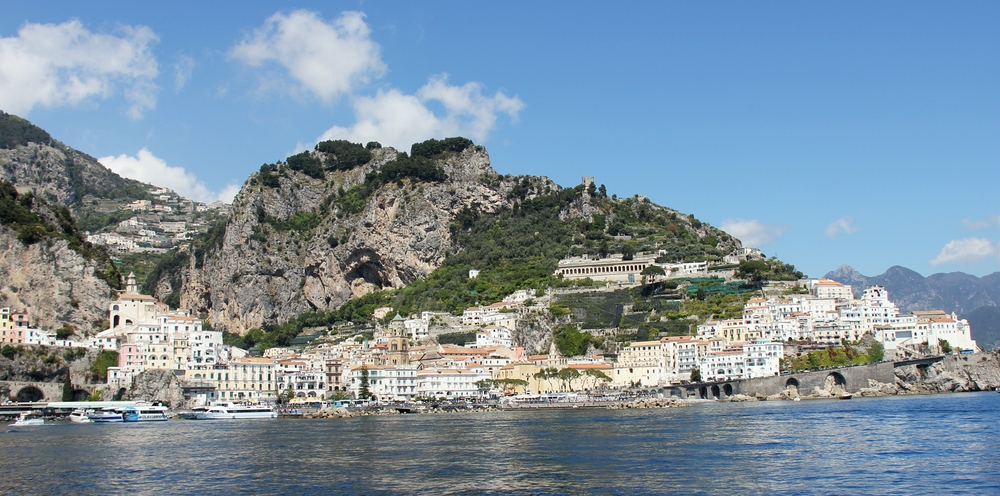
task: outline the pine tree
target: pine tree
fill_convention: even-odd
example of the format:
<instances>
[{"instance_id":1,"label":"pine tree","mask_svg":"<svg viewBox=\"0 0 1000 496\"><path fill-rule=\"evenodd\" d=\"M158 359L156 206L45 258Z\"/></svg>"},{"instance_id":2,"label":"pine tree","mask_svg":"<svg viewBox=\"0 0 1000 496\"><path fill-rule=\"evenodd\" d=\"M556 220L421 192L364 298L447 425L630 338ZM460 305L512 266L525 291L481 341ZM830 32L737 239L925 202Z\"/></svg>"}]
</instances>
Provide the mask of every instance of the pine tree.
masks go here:
<instances>
[{"instance_id":1,"label":"pine tree","mask_svg":"<svg viewBox=\"0 0 1000 496\"><path fill-rule=\"evenodd\" d=\"M361 399L365 400L371 397L369 377L367 366L363 366L361 370L361 376L358 395L360 400Z\"/></svg>"}]
</instances>

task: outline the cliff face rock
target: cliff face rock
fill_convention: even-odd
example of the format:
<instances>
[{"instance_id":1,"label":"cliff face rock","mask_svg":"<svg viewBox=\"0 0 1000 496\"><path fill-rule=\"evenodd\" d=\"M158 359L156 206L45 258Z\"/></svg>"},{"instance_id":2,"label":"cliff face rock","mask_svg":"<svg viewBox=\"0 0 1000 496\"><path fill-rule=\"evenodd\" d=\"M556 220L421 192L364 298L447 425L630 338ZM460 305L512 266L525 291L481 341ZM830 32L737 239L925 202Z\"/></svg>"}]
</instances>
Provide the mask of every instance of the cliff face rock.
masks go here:
<instances>
[{"instance_id":1,"label":"cliff face rock","mask_svg":"<svg viewBox=\"0 0 1000 496\"><path fill-rule=\"evenodd\" d=\"M51 243L41 242L26 246L22 244L11 229L0 226L0 307L9 307L18 312L30 307L30 322L33 327L48 329L56 329L66 324L74 325L79 333L92 331L96 324L106 319L106 311L111 300L112 291L106 282L95 276L96 262L89 260L70 248L65 240L58 240Z\"/></svg>"},{"instance_id":2,"label":"cliff face rock","mask_svg":"<svg viewBox=\"0 0 1000 496\"><path fill-rule=\"evenodd\" d=\"M186 405L180 381L170 370L154 370L146 370L135 377L132 388L128 392L124 399L147 403L159 402L171 408L182 408Z\"/></svg>"},{"instance_id":3,"label":"cliff face rock","mask_svg":"<svg viewBox=\"0 0 1000 496\"><path fill-rule=\"evenodd\" d=\"M944 392L959 392L996 390L1000 385L1000 365L998 361L1000 354L996 352L987 354L948 356L944 360L925 367L914 365L896 368L896 384L901 394L922 394Z\"/></svg>"},{"instance_id":4,"label":"cliff face rock","mask_svg":"<svg viewBox=\"0 0 1000 496\"><path fill-rule=\"evenodd\" d=\"M548 312L532 312L524 315L519 321L517 328L511 336L515 346L523 346L527 352L531 354L548 353L549 347L551 341L553 329L558 325L558 321Z\"/></svg>"},{"instance_id":5,"label":"cliff face rock","mask_svg":"<svg viewBox=\"0 0 1000 496\"><path fill-rule=\"evenodd\" d=\"M181 306L207 313L214 326L241 333L265 323L281 323L304 311L334 309L349 299L382 288L400 288L436 269L453 249L450 227L457 213L467 206L487 214L512 207L510 192L519 179L499 176L491 167L484 147L472 146L459 153L448 153L434 161L448 176L445 182L415 181L409 178L386 184L373 193L360 213L343 212L336 201L343 191L364 182L367 174L376 172L399 155L393 148L374 149L371 162L351 170L327 172L322 180L294 171L285 171L279 178L277 187L262 186L252 174L236 198L220 245L201 259L193 261L183 278ZM561 188L546 178L536 178L531 197L545 189L557 191Z\"/></svg>"}]
</instances>

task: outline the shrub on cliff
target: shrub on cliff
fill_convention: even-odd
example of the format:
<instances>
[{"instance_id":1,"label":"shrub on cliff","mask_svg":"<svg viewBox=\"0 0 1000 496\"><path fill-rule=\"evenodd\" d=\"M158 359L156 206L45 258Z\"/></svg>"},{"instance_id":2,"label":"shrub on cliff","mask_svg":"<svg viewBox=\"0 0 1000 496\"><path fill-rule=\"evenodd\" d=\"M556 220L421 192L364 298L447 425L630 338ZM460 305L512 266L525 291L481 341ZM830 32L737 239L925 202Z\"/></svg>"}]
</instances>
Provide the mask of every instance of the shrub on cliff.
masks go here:
<instances>
[{"instance_id":1,"label":"shrub on cliff","mask_svg":"<svg viewBox=\"0 0 1000 496\"><path fill-rule=\"evenodd\" d=\"M95 380L102 382L107 380L107 371L109 367L114 367L118 366L118 360L119 356L117 351L109 350L101 350L96 357L91 367L91 373Z\"/></svg>"},{"instance_id":2,"label":"shrub on cliff","mask_svg":"<svg viewBox=\"0 0 1000 496\"><path fill-rule=\"evenodd\" d=\"M467 148L474 145L473 141L460 137L453 137L442 140L430 139L421 143L416 143L411 146L410 156L417 157L433 158L445 152L462 152Z\"/></svg>"},{"instance_id":3,"label":"shrub on cliff","mask_svg":"<svg viewBox=\"0 0 1000 496\"><path fill-rule=\"evenodd\" d=\"M353 168L369 162L372 158L371 152L364 146L344 140L329 140L321 142L316 145L315 150L327 154L326 168L332 170L349 170Z\"/></svg>"},{"instance_id":4,"label":"shrub on cliff","mask_svg":"<svg viewBox=\"0 0 1000 496\"><path fill-rule=\"evenodd\" d=\"M288 157L286 161L289 168L296 171L300 171L309 176L318 179L323 179L325 176L320 159L307 151Z\"/></svg>"}]
</instances>

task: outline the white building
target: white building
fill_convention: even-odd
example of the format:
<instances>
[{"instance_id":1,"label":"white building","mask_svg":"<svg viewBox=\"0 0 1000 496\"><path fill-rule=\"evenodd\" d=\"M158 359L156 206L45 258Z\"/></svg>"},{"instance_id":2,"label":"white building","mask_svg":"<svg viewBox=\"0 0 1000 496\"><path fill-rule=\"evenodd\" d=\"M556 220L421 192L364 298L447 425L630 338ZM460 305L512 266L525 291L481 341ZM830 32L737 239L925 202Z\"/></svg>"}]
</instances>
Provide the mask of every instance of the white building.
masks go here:
<instances>
[{"instance_id":1,"label":"white building","mask_svg":"<svg viewBox=\"0 0 1000 496\"><path fill-rule=\"evenodd\" d=\"M748 343L744 345L743 352L746 364L744 377L749 378L768 377L780 375L780 361L783 356L783 344L779 343L775 343L767 340L760 340L753 343Z\"/></svg>"},{"instance_id":2,"label":"white building","mask_svg":"<svg viewBox=\"0 0 1000 496\"><path fill-rule=\"evenodd\" d=\"M743 350L731 350L708 355L700 365L702 380L710 382L715 381L725 381L743 378L745 373L746 359Z\"/></svg>"},{"instance_id":3,"label":"white building","mask_svg":"<svg viewBox=\"0 0 1000 496\"><path fill-rule=\"evenodd\" d=\"M476 334L476 342L475 347L480 348L484 348L496 346L510 348L512 347L512 333L508 328L500 326L492 326L484 328Z\"/></svg>"},{"instance_id":4,"label":"white building","mask_svg":"<svg viewBox=\"0 0 1000 496\"><path fill-rule=\"evenodd\" d=\"M363 368L367 370L369 383L369 391L373 398L382 401L406 401L418 396L417 365L399 365L394 367L380 366L367 366L358 365L345 368L345 377L343 382L357 399L359 395Z\"/></svg>"},{"instance_id":5,"label":"white building","mask_svg":"<svg viewBox=\"0 0 1000 496\"><path fill-rule=\"evenodd\" d=\"M417 371L417 395L423 397L466 398L479 398L482 394L477 382L490 379L491 375L481 368L474 369L447 369L437 368Z\"/></svg>"}]
</instances>

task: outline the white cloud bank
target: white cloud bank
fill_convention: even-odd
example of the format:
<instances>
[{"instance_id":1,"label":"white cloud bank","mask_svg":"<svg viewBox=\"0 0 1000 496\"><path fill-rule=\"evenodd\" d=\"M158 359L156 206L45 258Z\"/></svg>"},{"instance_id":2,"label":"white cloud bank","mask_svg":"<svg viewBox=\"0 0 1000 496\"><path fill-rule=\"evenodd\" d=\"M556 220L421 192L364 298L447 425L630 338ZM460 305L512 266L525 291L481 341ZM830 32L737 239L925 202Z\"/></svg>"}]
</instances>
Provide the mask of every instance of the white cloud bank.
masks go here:
<instances>
[{"instance_id":1,"label":"white cloud bank","mask_svg":"<svg viewBox=\"0 0 1000 496\"><path fill-rule=\"evenodd\" d=\"M853 218L848 216L840 218L829 224L826 230L826 236L831 239L836 239L837 234L840 232L847 234L852 234L860 229L853 225Z\"/></svg>"},{"instance_id":2,"label":"white cloud bank","mask_svg":"<svg viewBox=\"0 0 1000 496\"><path fill-rule=\"evenodd\" d=\"M193 174L188 172L183 168L170 166L162 159L157 157L144 147L133 157L125 155L103 157L98 159L100 163L121 176L152 184L161 187L165 187L173 190L181 196L189 199L208 203L218 199L230 204L242 186L235 184L230 184L218 192L213 192Z\"/></svg>"},{"instance_id":3,"label":"white cloud bank","mask_svg":"<svg viewBox=\"0 0 1000 496\"><path fill-rule=\"evenodd\" d=\"M328 23L315 13L299 9L288 14L276 13L266 20L264 26L255 30L251 36L231 49L231 56L253 67L272 61L284 67L295 80L306 90L314 94L326 103L331 103L341 96L352 92L372 79L381 77L387 69L380 57L380 46L370 39L370 29L364 20L364 13L347 11L338 18Z\"/></svg>"},{"instance_id":4,"label":"white cloud bank","mask_svg":"<svg viewBox=\"0 0 1000 496\"><path fill-rule=\"evenodd\" d=\"M120 36L90 32L77 19L60 24L24 24L16 37L0 38L0 108L12 113L24 115L37 105L52 107L78 104L92 97L107 98L122 88L126 100L130 105L128 112L130 118L139 119L146 110L155 108L157 89L154 80L158 73L158 64L150 49L159 40L152 30L144 26L119 26Z\"/></svg>"},{"instance_id":5,"label":"white cloud bank","mask_svg":"<svg viewBox=\"0 0 1000 496\"><path fill-rule=\"evenodd\" d=\"M448 85L446 75L432 76L427 84L418 90L416 95L407 95L398 90L380 91L374 96L355 97L352 102L356 120L355 124L349 127L334 126L322 134L317 141L340 139L363 143L374 141L403 150L408 150L411 144L431 138L441 138L453 136L466 136L478 142L485 141L495 125L499 113L505 113L513 120L525 105L521 100L498 92L493 95L484 95L480 84L473 82L460 86ZM433 101L439 102L445 111L443 116L436 115L427 105Z\"/></svg>"},{"instance_id":6,"label":"white cloud bank","mask_svg":"<svg viewBox=\"0 0 1000 496\"><path fill-rule=\"evenodd\" d=\"M938 255L927 263L935 266L953 262L968 263L976 262L984 258L997 255L999 252L997 247L992 244L989 240L981 238L963 238L965 239L953 240L946 244Z\"/></svg>"},{"instance_id":7,"label":"white cloud bank","mask_svg":"<svg viewBox=\"0 0 1000 496\"><path fill-rule=\"evenodd\" d=\"M504 113L514 121L525 105L519 98L506 96L501 90L489 96L480 83L472 82L457 86L448 84L445 74L430 77L428 83L411 95L394 88L379 89L374 96L356 94L358 90L373 79L381 78L388 69L380 57L380 46L370 39L371 31L360 12L345 12L338 18L328 22L313 12L298 10L288 14L276 13L248 38L231 49L230 56L253 67L260 67L266 62L274 62L286 69L292 82L276 86L290 88L293 94L307 91L328 105L345 95L350 98L356 121L352 126L332 126L316 140L341 139L364 143L373 140L406 151L411 144L428 139L462 135L479 142L485 141L496 125L497 118ZM443 115L437 114L427 105L435 101L443 110ZM267 85L276 85L269 76Z\"/></svg>"},{"instance_id":8,"label":"white cloud bank","mask_svg":"<svg viewBox=\"0 0 1000 496\"><path fill-rule=\"evenodd\" d=\"M742 244L749 247L760 247L765 246L781 235L785 229L785 227L766 224L761 223L756 220L728 219L719 224L721 229L741 240Z\"/></svg>"}]
</instances>

